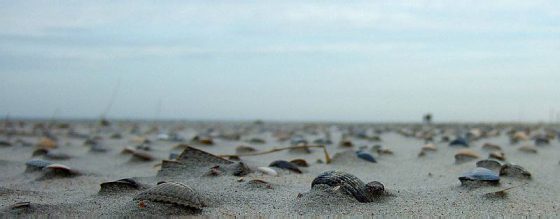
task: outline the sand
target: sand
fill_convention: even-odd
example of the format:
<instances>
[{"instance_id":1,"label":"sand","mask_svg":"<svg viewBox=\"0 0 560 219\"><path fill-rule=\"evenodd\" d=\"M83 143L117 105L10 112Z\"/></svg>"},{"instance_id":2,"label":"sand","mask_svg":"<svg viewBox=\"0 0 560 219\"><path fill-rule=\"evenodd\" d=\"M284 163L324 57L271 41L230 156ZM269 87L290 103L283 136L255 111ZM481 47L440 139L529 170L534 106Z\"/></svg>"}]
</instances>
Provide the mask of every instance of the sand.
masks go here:
<instances>
[{"instance_id":1,"label":"sand","mask_svg":"<svg viewBox=\"0 0 560 219\"><path fill-rule=\"evenodd\" d=\"M158 132L144 133L154 126L154 122L138 122L141 134L130 134L130 122L114 122L112 127L99 128L94 121L73 121L68 123L78 132L91 136L100 136L102 145L110 150L106 152L92 152L88 146L84 146L85 139L67 136L68 129L51 129L52 133L59 138L57 151L71 155L72 159L52 161L72 167L82 174L76 177L44 179L42 171L26 172L25 162L32 159L31 155L41 136L29 134L32 121L19 130L23 132L8 138L4 132L1 139L13 142L18 138L33 145L27 146L15 144L11 146L0 146L0 213L7 215L128 216L165 215L242 216L347 215L403 216L488 216L541 215L557 216L560 209L560 144L557 138L551 141L550 145L538 146L536 155L517 150L523 143L512 145L504 131L499 136L482 139L471 143L470 148L482 155L480 159L459 164L455 163L454 154L463 147L451 147L445 142L436 141L437 151L428 153L423 157L417 157L424 140L400 135L394 130L411 125L363 124L322 124L313 126L295 123L266 123L262 124L244 123L192 122L163 122L155 124L162 130L170 130L178 125L184 127L178 133L188 139L210 128L217 132L233 131L242 133L241 140L229 140L214 138L214 145L208 146L185 142L194 147L213 154L235 154L235 147L239 145L249 145L260 151L290 145L289 141L278 143L271 130L298 130L310 142L321 135L317 130L329 130L334 144L326 146L331 156L341 152L331 164L326 164L322 150L315 148L310 155L284 151L257 156L240 157L253 170L277 160L305 159L310 165L299 174L277 168L278 176L264 175L256 171L247 175L240 182L240 177L227 174L216 176L203 176L209 169L205 167L193 167L192 170L158 176L161 160L168 159L170 152L181 153L181 149L174 148L179 142L160 141L156 139ZM139 201L132 199L143 190L126 191L99 195L100 183L131 177L150 187L161 181L173 181L188 185L204 199L208 205L199 211L177 205L146 201L143 207L139 207ZM461 174L474 168L477 160L487 158L488 152L481 148L482 143L493 143L501 146L507 157L507 161L523 166L532 173L532 180L502 177L500 186L485 186L474 188L462 186L458 179ZM311 183L316 176L327 170L340 170L353 174L365 182L376 181L383 183L389 195L369 203L362 203L350 196L321 186L311 190ZM343 132L354 126L388 130L379 135L383 141L375 142L352 137L353 148L338 147ZM139 135L144 136L152 141L149 152L157 159L148 162L131 160L131 154L120 154L124 147L138 145L130 141ZM361 146L368 146L367 152L375 143L394 151L393 155L380 155L373 153L378 163L369 163L350 155ZM507 196L502 198L489 198L483 194L513 186L520 186L507 191ZM251 179L261 179L270 183L273 189L248 185ZM11 205L23 201L31 203L30 207L11 209ZM267 140L263 145L243 141L254 137ZM122 133L122 139L109 138L116 132ZM463 125L450 125L450 127L463 127Z\"/></svg>"}]
</instances>

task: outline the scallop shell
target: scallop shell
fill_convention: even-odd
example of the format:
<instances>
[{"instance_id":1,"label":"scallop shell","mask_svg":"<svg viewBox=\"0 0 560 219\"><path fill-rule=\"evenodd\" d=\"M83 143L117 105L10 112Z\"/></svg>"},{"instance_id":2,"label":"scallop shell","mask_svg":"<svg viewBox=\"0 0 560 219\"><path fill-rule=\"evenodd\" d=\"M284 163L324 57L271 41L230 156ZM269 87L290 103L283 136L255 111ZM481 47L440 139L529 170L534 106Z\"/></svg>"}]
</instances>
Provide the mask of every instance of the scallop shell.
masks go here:
<instances>
[{"instance_id":1,"label":"scallop shell","mask_svg":"<svg viewBox=\"0 0 560 219\"><path fill-rule=\"evenodd\" d=\"M283 160L278 160L273 162L268 166L271 167L277 167L277 168L289 170L293 172L301 174L302 172L296 165L287 161Z\"/></svg>"},{"instance_id":2,"label":"scallop shell","mask_svg":"<svg viewBox=\"0 0 560 219\"><path fill-rule=\"evenodd\" d=\"M258 171L263 173L267 175L276 176L278 175L277 171L276 171L273 169L269 167L258 167L257 170Z\"/></svg>"},{"instance_id":3,"label":"scallop shell","mask_svg":"<svg viewBox=\"0 0 560 219\"><path fill-rule=\"evenodd\" d=\"M196 209L202 209L205 205L202 199L198 193L188 186L180 183L174 182L164 182L141 193L137 195L134 199L137 200L147 200L157 202L162 202L176 204Z\"/></svg>"},{"instance_id":4,"label":"scallop shell","mask_svg":"<svg viewBox=\"0 0 560 219\"><path fill-rule=\"evenodd\" d=\"M528 179L531 178L531 173L524 168L518 165L510 164L504 164L501 168L499 173L500 173L501 176L508 176L520 178L524 178Z\"/></svg>"},{"instance_id":5,"label":"scallop shell","mask_svg":"<svg viewBox=\"0 0 560 219\"><path fill-rule=\"evenodd\" d=\"M372 182L371 185L374 185L373 189L368 189L365 183L355 176L351 174L345 172L333 170L331 171L323 172L312 181L311 187L322 184L327 185L333 187L337 187L341 189L345 194L351 195L355 198L360 202L369 202L373 201L378 193L372 193L371 191L375 190L379 190L379 182Z\"/></svg>"}]
</instances>

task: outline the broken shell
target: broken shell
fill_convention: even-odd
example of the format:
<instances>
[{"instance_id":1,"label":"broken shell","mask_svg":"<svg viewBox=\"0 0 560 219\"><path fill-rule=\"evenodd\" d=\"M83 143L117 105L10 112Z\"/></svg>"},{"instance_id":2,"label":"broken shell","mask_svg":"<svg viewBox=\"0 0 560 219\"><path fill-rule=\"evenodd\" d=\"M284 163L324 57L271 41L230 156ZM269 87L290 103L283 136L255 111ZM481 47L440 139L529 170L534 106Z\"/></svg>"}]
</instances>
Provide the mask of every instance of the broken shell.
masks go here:
<instances>
[{"instance_id":1,"label":"broken shell","mask_svg":"<svg viewBox=\"0 0 560 219\"><path fill-rule=\"evenodd\" d=\"M271 167L277 167L277 168L289 170L293 172L301 174L302 172L296 165L287 161L282 160L278 160L273 162L268 166Z\"/></svg>"},{"instance_id":2,"label":"broken shell","mask_svg":"<svg viewBox=\"0 0 560 219\"><path fill-rule=\"evenodd\" d=\"M376 163L376 159L370 154L366 152L361 151L357 151L356 154L358 158L365 160L369 162Z\"/></svg>"},{"instance_id":3,"label":"broken shell","mask_svg":"<svg viewBox=\"0 0 560 219\"><path fill-rule=\"evenodd\" d=\"M292 163L300 167L309 167L308 163L303 159L293 159L295 160L291 160L290 163Z\"/></svg>"},{"instance_id":4,"label":"broken shell","mask_svg":"<svg viewBox=\"0 0 560 219\"><path fill-rule=\"evenodd\" d=\"M188 186L180 183L172 182L163 182L137 195L134 199L137 200L148 200L156 202L160 202L176 204L196 209L202 209L205 205L198 193Z\"/></svg>"},{"instance_id":5,"label":"broken shell","mask_svg":"<svg viewBox=\"0 0 560 219\"><path fill-rule=\"evenodd\" d=\"M536 146L532 145L526 145L519 147L518 151L519 150L526 153L537 153L537 149Z\"/></svg>"},{"instance_id":6,"label":"broken shell","mask_svg":"<svg viewBox=\"0 0 560 219\"><path fill-rule=\"evenodd\" d=\"M498 174L491 170L482 167L478 167L476 168L463 174L459 179L463 185L469 182L475 181L476 182L484 182L494 184L498 183L500 178L499 178Z\"/></svg>"},{"instance_id":7,"label":"broken shell","mask_svg":"<svg viewBox=\"0 0 560 219\"><path fill-rule=\"evenodd\" d=\"M499 162L495 160L485 159L487 160L481 160L476 163L477 168L478 167L481 167L492 170L493 171L498 173L502 167L502 164Z\"/></svg>"},{"instance_id":8,"label":"broken shell","mask_svg":"<svg viewBox=\"0 0 560 219\"><path fill-rule=\"evenodd\" d=\"M518 165L512 164L504 164L501 168L499 173L500 173L501 176L508 176L513 177L530 179L531 177L531 173L524 168Z\"/></svg>"},{"instance_id":9,"label":"broken shell","mask_svg":"<svg viewBox=\"0 0 560 219\"><path fill-rule=\"evenodd\" d=\"M496 151L496 150L500 151L502 150L500 146L495 144L490 143L486 143L482 145L482 149L490 151Z\"/></svg>"},{"instance_id":10,"label":"broken shell","mask_svg":"<svg viewBox=\"0 0 560 219\"><path fill-rule=\"evenodd\" d=\"M311 187L322 184L337 188L337 187L346 194L351 195L355 198L360 202L371 202L375 200L375 197L384 193L384 188L382 184L376 181L368 183L367 185L357 177L351 174L345 172L333 170L322 173L313 180Z\"/></svg>"},{"instance_id":11,"label":"broken shell","mask_svg":"<svg viewBox=\"0 0 560 219\"><path fill-rule=\"evenodd\" d=\"M456 164L457 163L461 163L476 159L480 157L480 155L476 152L472 150L468 149L460 149L455 155Z\"/></svg>"},{"instance_id":12,"label":"broken shell","mask_svg":"<svg viewBox=\"0 0 560 219\"><path fill-rule=\"evenodd\" d=\"M276 176L278 175L277 171L276 171L273 169L269 167L258 167L257 169L258 171L263 173L267 175Z\"/></svg>"},{"instance_id":13,"label":"broken shell","mask_svg":"<svg viewBox=\"0 0 560 219\"><path fill-rule=\"evenodd\" d=\"M504 159L505 161L505 156L504 152L500 151L494 151L489 154L489 158L491 158L503 161Z\"/></svg>"}]
</instances>

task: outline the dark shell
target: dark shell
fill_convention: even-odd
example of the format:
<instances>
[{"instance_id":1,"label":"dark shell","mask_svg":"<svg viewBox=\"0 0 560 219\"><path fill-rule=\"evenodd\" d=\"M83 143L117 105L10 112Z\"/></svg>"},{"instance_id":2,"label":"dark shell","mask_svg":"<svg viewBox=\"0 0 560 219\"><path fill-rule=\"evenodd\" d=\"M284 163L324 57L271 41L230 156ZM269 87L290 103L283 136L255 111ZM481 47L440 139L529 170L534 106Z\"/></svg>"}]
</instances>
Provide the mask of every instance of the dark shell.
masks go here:
<instances>
[{"instance_id":1,"label":"dark shell","mask_svg":"<svg viewBox=\"0 0 560 219\"><path fill-rule=\"evenodd\" d=\"M162 202L176 204L196 209L202 209L205 205L201 197L198 193L188 186L180 183L172 182L163 182L165 183L160 183L156 186L149 189L137 195L134 199L137 200L147 200L157 202Z\"/></svg>"},{"instance_id":2,"label":"dark shell","mask_svg":"<svg viewBox=\"0 0 560 219\"><path fill-rule=\"evenodd\" d=\"M325 172L316 177L313 181L311 187L322 184L334 187L340 186L340 188L345 194L351 195L355 198L360 202L370 202L374 200L377 195L381 194L384 189L383 185L378 182L372 182L367 185L357 177L351 174L345 172L333 170Z\"/></svg>"},{"instance_id":3,"label":"dark shell","mask_svg":"<svg viewBox=\"0 0 560 219\"><path fill-rule=\"evenodd\" d=\"M277 168L289 170L293 172L301 174L302 172L296 165L287 161L283 160L278 160L273 162L268 166L271 167L277 167Z\"/></svg>"},{"instance_id":4,"label":"dark shell","mask_svg":"<svg viewBox=\"0 0 560 219\"><path fill-rule=\"evenodd\" d=\"M54 164L52 162L44 160L37 159L33 159L26 162L27 169L25 170L27 171L37 171L41 170L47 166Z\"/></svg>"},{"instance_id":5,"label":"dark shell","mask_svg":"<svg viewBox=\"0 0 560 219\"><path fill-rule=\"evenodd\" d=\"M303 159L293 159L295 160L291 160L290 163L292 163L300 167L309 167L308 163Z\"/></svg>"},{"instance_id":6,"label":"dark shell","mask_svg":"<svg viewBox=\"0 0 560 219\"><path fill-rule=\"evenodd\" d=\"M479 167L476 168L463 174L459 179L464 185L465 182L472 181L484 182L493 183L498 183L500 179L500 178L497 173L491 170L485 168Z\"/></svg>"},{"instance_id":7,"label":"dark shell","mask_svg":"<svg viewBox=\"0 0 560 219\"><path fill-rule=\"evenodd\" d=\"M481 167L492 170L496 172L499 172L502 166L503 165L499 162L495 160L485 159L487 160L481 160L476 163L477 168L478 167Z\"/></svg>"},{"instance_id":8,"label":"dark shell","mask_svg":"<svg viewBox=\"0 0 560 219\"><path fill-rule=\"evenodd\" d=\"M356 154L358 158L365 160L369 162L376 163L376 159L370 154L366 152L361 151L357 151Z\"/></svg>"},{"instance_id":9,"label":"dark shell","mask_svg":"<svg viewBox=\"0 0 560 219\"><path fill-rule=\"evenodd\" d=\"M448 144L451 146L458 146L469 147L469 143L468 142L465 138L459 137L455 139Z\"/></svg>"},{"instance_id":10,"label":"dark shell","mask_svg":"<svg viewBox=\"0 0 560 219\"><path fill-rule=\"evenodd\" d=\"M508 176L513 177L524 178L528 179L531 178L531 173L524 168L518 165L510 164L505 164L501 167L500 171L500 175L503 176Z\"/></svg>"},{"instance_id":11,"label":"dark shell","mask_svg":"<svg viewBox=\"0 0 560 219\"><path fill-rule=\"evenodd\" d=\"M142 187L141 186L137 181L131 178L126 178L115 181L101 183L100 186L101 187L99 192L102 193L119 192L124 191L137 190Z\"/></svg>"}]
</instances>

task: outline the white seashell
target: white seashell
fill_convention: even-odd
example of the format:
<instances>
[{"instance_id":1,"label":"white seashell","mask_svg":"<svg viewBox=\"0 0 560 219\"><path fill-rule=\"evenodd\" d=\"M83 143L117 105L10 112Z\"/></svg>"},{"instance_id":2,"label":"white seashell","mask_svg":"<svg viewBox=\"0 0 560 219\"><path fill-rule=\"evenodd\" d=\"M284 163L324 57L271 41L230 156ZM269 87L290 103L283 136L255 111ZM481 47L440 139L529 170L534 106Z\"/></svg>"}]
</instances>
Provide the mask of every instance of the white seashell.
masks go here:
<instances>
[{"instance_id":1,"label":"white seashell","mask_svg":"<svg viewBox=\"0 0 560 219\"><path fill-rule=\"evenodd\" d=\"M276 176L278 175L277 171L274 170L274 169L267 167L258 167L257 169L258 171L263 173L267 175Z\"/></svg>"}]
</instances>

